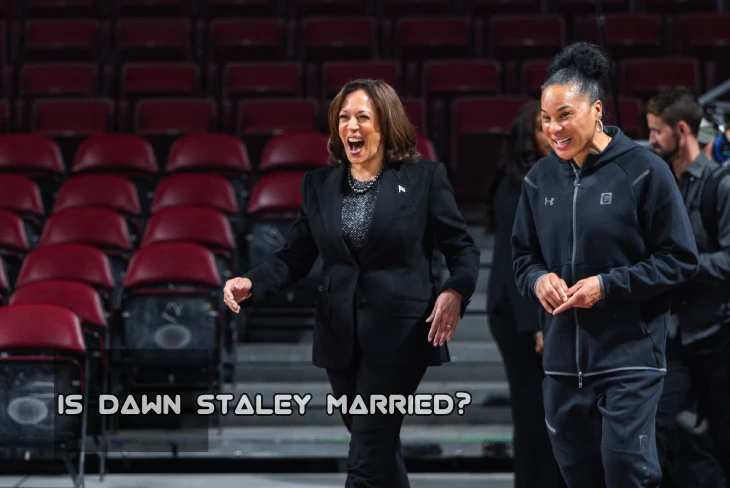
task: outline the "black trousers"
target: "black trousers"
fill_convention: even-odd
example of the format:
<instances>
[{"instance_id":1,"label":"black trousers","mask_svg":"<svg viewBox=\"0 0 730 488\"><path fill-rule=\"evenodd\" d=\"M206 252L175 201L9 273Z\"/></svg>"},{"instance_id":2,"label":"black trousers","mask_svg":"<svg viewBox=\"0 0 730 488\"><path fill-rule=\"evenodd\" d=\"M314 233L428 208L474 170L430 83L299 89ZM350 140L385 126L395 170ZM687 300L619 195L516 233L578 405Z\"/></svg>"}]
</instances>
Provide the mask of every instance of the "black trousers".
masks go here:
<instances>
[{"instance_id":1,"label":"black trousers","mask_svg":"<svg viewBox=\"0 0 730 488\"><path fill-rule=\"evenodd\" d=\"M546 421L556 458L569 488L657 488L661 480L661 471L657 454L655 428L657 407L662 390L664 373L649 371L628 371L584 378L582 388L578 388L578 378L567 376L547 376L544 382L544 390Z\"/></svg>"},{"instance_id":2,"label":"black trousers","mask_svg":"<svg viewBox=\"0 0 730 488\"><path fill-rule=\"evenodd\" d=\"M404 416L398 413L390 414L377 413L370 415L342 415L344 423L351 435L348 454L346 488L410 488L399 437ZM393 394L410 395L414 394L426 371L426 366L405 367L401 366L387 366L374 364L364 357L356 337L355 354L350 365L343 369L328 369L327 372L333 393L336 397L347 396L349 405L357 394L369 405L369 396L374 395L389 395Z\"/></svg>"},{"instance_id":3,"label":"black trousers","mask_svg":"<svg viewBox=\"0 0 730 488\"><path fill-rule=\"evenodd\" d=\"M544 413L542 387L544 376L541 357L536 353L534 340L531 335L519 332L512 314L504 313L490 314L489 321L491 333L500 350L510 389L510 402L513 424L513 469L515 477L514 488L561 488L565 486L561 473L553 455L552 448L544 420Z\"/></svg>"},{"instance_id":4,"label":"black trousers","mask_svg":"<svg viewBox=\"0 0 730 488\"><path fill-rule=\"evenodd\" d=\"M692 344L682 346L678 336L667 341L668 370L664 392L661 398L657 418L657 445L660 461L669 475L663 487L693 488L730 487L730 330L730 329L726 326L717 334ZM704 433L691 435L678 426L675 420L694 395L697 399L699 413L707 421L709 429ZM726 482L722 482L722 471Z\"/></svg>"}]
</instances>

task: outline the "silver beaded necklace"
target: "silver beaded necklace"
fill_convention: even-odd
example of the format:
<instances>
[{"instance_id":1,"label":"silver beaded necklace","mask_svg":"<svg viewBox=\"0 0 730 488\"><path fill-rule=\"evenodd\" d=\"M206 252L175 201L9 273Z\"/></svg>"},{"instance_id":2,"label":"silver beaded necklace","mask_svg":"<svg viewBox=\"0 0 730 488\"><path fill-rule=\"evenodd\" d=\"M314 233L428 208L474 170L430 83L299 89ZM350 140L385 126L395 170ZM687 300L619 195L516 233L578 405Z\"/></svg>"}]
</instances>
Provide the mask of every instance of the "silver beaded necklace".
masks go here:
<instances>
[{"instance_id":1,"label":"silver beaded necklace","mask_svg":"<svg viewBox=\"0 0 730 488\"><path fill-rule=\"evenodd\" d=\"M361 182L355 179L353 175L352 175L351 166L348 175L348 181L349 185L353 192L358 194L362 194L366 192L372 188L375 184L383 171L383 166L380 170L376 176L372 179L368 181L368 185L358 189L355 185L355 181L358 181L358 183L367 183L365 182Z\"/></svg>"}]
</instances>

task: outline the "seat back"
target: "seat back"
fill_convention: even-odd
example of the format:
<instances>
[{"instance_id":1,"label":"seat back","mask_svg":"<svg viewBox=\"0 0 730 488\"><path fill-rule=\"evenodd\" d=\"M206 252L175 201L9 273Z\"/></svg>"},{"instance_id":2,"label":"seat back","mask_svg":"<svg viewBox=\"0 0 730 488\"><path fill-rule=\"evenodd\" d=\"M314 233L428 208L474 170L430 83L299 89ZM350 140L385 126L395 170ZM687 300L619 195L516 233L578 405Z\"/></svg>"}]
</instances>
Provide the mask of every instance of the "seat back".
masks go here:
<instances>
[{"instance_id":1,"label":"seat back","mask_svg":"<svg viewBox=\"0 0 730 488\"><path fill-rule=\"evenodd\" d=\"M165 242L190 242L202 245L214 252L219 273L222 279L226 280L231 278L238 269L236 243L234 233L228 220L224 214L210 207L182 206L164 208L152 215L147 223L144 235L140 244L140 248L144 248L154 244Z\"/></svg>"},{"instance_id":2,"label":"seat back","mask_svg":"<svg viewBox=\"0 0 730 488\"><path fill-rule=\"evenodd\" d=\"M265 146L258 170L264 172L290 170L301 171L323 167L328 165L329 154L327 147L329 136L324 134L304 132L306 133L291 133L275 136L268 140Z\"/></svg>"},{"instance_id":3,"label":"seat back","mask_svg":"<svg viewBox=\"0 0 730 488\"><path fill-rule=\"evenodd\" d=\"M44 205L39 187L32 179L21 175L13 174L0 174L0 209L9 210L19 215L23 218L29 242L32 248L37 244L42 227L42 220L45 214L45 210Z\"/></svg>"},{"instance_id":4,"label":"seat back","mask_svg":"<svg viewBox=\"0 0 730 488\"><path fill-rule=\"evenodd\" d=\"M17 449L30 446L52 451L64 443L72 449L71 443L78 440L81 432L82 415L58 415L56 399L58 395L83 394L85 381L84 366L86 351L79 318L67 308L49 304L18 304L0 308L0 381L4 382L0 388L0 440L0 447Z\"/></svg>"},{"instance_id":5,"label":"seat back","mask_svg":"<svg viewBox=\"0 0 730 488\"><path fill-rule=\"evenodd\" d=\"M122 300L122 320L120 324L121 341L129 358L146 363L157 363L177 366L206 363L218 354L221 343L222 319L222 298L220 294L222 284L213 253L201 245L184 242L166 242L153 244L138 250L132 257L124 283L124 292Z\"/></svg>"},{"instance_id":6,"label":"seat back","mask_svg":"<svg viewBox=\"0 0 730 488\"><path fill-rule=\"evenodd\" d=\"M95 288L102 297L108 311L114 310L114 293L115 285L111 268L108 257L99 249L83 244L53 244L37 247L28 254L23 262L16 284L16 290L31 283L55 279L66 279L86 283Z\"/></svg>"}]
</instances>

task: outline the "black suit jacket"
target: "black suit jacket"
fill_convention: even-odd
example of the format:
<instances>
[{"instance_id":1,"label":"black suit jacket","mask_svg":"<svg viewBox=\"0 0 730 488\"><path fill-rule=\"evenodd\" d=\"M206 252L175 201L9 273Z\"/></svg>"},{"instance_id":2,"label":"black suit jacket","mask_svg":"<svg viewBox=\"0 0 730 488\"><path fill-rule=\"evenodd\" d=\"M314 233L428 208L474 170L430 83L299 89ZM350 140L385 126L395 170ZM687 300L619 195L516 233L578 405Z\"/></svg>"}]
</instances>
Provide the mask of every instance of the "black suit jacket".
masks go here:
<instances>
[{"instance_id":1,"label":"black suit jacket","mask_svg":"<svg viewBox=\"0 0 730 488\"><path fill-rule=\"evenodd\" d=\"M342 237L342 204L347 182L347 165L323 168L306 174L302 182L303 203L287 237L286 244L272 259L246 274L253 284L252 297L240 305L246 306L279 291L286 285L307 276L318 254L323 258L323 285L314 328L313 364L326 368L340 368L349 365L353 353L355 325L364 356L378 364L437 365L449 360L447 345L436 347L427 341L430 324L424 321L430 315L439 292L450 287L462 295L462 315L474 291L479 271L479 252L457 207L445 168L441 163L421 159L417 163L386 165L381 176L379 192L371 226L361 258L355 259ZM441 286L432 276L433 258L439 247L445 256L450 276Z\"/></svg>"},{"instance_id":2,"label":"black suit jacket","mask_svg":"<svg viewBox=\"0 0 730 488\"><path fill-rule=\"evenodd\" d=\"M495 225L494 246L487 295L487 310L488 314L512 315L518 331L525 333L540 330L538 305L521 295L516 285L514 271L512 265L512 245L511 241L516 213L522 190L521 181L517 180L510 176L504 176L498 184L495 194L493 208Z\"/></svg>"}]
</instances>

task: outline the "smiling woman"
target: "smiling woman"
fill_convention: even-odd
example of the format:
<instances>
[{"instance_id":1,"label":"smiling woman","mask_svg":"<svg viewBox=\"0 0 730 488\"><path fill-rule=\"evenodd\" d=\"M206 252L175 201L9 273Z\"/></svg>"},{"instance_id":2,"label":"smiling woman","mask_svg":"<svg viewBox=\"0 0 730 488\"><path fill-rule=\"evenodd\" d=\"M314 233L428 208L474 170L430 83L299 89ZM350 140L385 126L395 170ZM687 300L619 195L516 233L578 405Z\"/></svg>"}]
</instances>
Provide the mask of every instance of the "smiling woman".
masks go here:
<instances>
[{"instance_id":1,"label":"smiling woman","mask_svg":"<svg viewBox=\"0 0 730 488\"><path fill-rule=\"evenodd\" d=\"M557 462L569 487L635 488L659 485L661 478L655 439L656 410L666 373L665 346L672 291L687 282L697 272L698 255L689 220L673 175L662 160L626 137L619 128L603 126L603 83L611 64L597 46L579 43L569 46L552 61L541 97L542 130L550 142L552 153L535 164L524 178L512 236L514 272L519 293L542 305L545 420Z\"/></svg>"},{"instance_id":2,"label":"smiling woman","mask_svg":"<svg viewBox=\"0 0 730 488\"><path fill-rule=\"evenodd\" d=\"M428 367L450 362L447 342L451 339L475 289L479 270L479 252L457 207L444 164L422 158L416 151L417 134L393 88L380 80L355 80L345 85L331 103L329 114L330 133L328 143L330 165L304 175L301 188L303 202L282 248L269 261L226 283L224 291L226 303L236 313L307 275L319 255L324 263L320 300L313 332L313 363L326 369L334 396L350 402L359 395L367 404L374 395L414 395ZM341 416L352 437L348 458L346 486L405 488L409 485L399 437L404 415L398 411L363 415L343 410ZM432 268L436 251L444 254L450 275L442 284Z\"/></svg>"}]
</instances>

